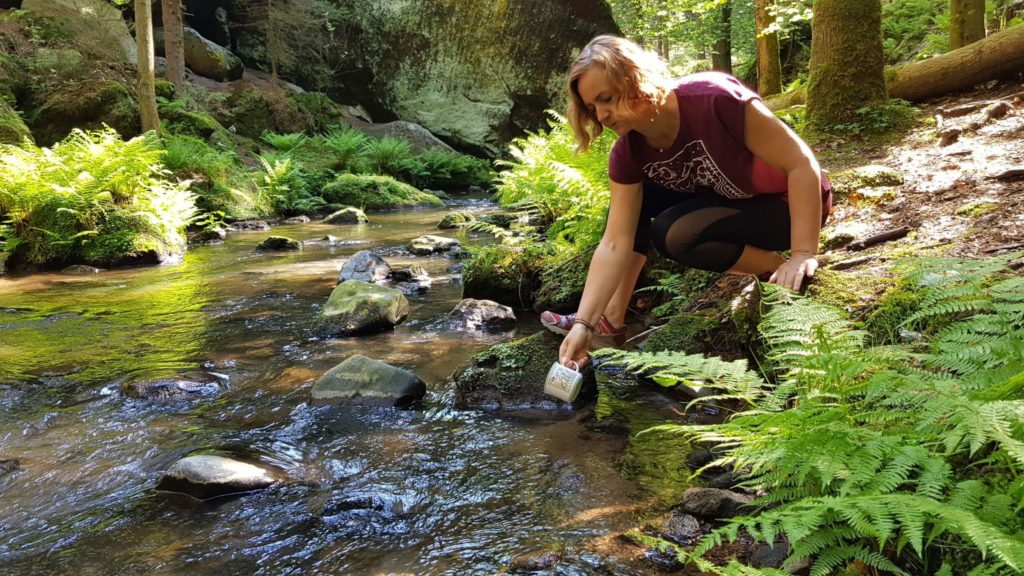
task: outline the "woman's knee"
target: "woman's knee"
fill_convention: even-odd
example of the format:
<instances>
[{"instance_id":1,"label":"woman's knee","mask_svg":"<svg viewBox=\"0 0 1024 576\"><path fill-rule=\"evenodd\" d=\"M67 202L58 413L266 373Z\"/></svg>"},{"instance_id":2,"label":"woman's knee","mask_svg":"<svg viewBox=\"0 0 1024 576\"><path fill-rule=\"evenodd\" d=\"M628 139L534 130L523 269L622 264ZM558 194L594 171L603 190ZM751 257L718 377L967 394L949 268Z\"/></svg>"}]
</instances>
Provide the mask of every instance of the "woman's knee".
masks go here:
<instances>
[{"instance_id":1,"label":"woman's knee","mask_svg":"<svg viewBox=\"0 0 1024 576\"><path fill-rule=\"evenodd\" d=\"M685 253L696 245L701 229L697 227L690 227L683 224L678 213L672 210L668 210L658 215L651 223L650 232L651 241L655 248L663 255L672 259L677 259L677 255Z\"/></svg>"}]
</instances>

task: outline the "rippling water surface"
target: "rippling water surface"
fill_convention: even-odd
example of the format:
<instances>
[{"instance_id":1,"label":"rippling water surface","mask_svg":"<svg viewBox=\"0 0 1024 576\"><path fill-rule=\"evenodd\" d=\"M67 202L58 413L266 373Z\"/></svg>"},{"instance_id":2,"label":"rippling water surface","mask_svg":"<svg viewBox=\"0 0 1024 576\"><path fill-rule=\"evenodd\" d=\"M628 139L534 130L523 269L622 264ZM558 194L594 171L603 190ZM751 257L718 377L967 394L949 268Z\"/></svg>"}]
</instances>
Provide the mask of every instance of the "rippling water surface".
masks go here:
<instances>
[{"instance_id":1,"label":"rippling water surface","mask_svg":"<svg viewBox=\"0 0 1024 576\"><path fill-rule=\"evenodd\" d=\"M268 232L231 233L225 245L192 247L179 265L106 271L89 277L45 273L0 281L0 574L493 574L518 553L550 547L573 547L632 522L628 514L604 514L677 489L678 462L665 459L665 469L651 469L636 457L646 449L628 436L629 429L668 418L665 406L641 400L619 401L613 386L603 391L596 420L625 418L625 432L602 432L593 415L527 420L452 409L445 379L464 361L483 348L540 330L533 314L521 312L518 330L502 334L465 334L438 329L438 321L462 299L457 259L402 256L399 250L412 237L432 232L444 209L371 214L372 224L344 227L315 224L276 227L272 233L310 241L300 253L256 254L253 248ZM362 249L374 249L394 267L422 265L435 280L427 294L410 298L412 318L394 331L376 336L320 340L311 336L312 322L331 291L344 258ZM428 400L420 410L346 409L309 405L309 389L321 374L355 352L413 370L429 384ZM162 471L179 458L198 451L222 453L278 469L286 480L262 492L202 503L152 490ZM183 376L217 377L227 389L213 399L185 402L134 400L120 394L124 381ZM567 562L564 573L629 573L627 567ZM316 240L329 234L339 238L335 245ZM646 405L643 416L628 415Z\"/></svg>"}]
</instances>

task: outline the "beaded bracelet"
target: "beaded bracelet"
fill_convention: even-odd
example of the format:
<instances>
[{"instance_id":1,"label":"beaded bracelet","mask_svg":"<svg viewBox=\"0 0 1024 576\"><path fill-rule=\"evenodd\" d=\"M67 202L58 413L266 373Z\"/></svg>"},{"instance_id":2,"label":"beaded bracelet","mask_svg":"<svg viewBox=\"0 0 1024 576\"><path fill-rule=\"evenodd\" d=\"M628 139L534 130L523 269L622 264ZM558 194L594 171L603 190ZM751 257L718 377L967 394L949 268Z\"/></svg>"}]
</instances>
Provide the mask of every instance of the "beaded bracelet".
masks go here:
<instances>
[{"instance_id":1,"label":"beaded bracelet","mask_svg":"<svg viewBox=\"0 0 1024 576\"><path fill-rule=\"evenodd\" d=\"M595 331L594 326L592 325L588 322L579 318L575 318L577 319L574 319L574 324L580 324L584 326L592 333Z\"/></svg>"}]
</instances>

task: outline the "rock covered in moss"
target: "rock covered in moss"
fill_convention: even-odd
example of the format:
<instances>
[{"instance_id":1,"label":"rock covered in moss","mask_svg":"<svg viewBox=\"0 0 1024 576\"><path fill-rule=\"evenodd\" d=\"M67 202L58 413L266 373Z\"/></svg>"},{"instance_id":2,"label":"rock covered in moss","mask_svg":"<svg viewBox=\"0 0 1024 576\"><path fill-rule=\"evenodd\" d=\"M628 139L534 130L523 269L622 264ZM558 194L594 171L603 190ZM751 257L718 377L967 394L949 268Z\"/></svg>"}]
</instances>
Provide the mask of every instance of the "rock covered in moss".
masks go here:
<instances>
[{"instance_id":1,"label":"rock covered in moss","mask_svg":"<svg viewBox=\"0 0 1024 576\"><path fill-rule=\"evenodd\" d=\"M222 82L226 82L240 79L244 71L244 67L241 60L228 49L205 38L192 28L184 27L183 31L184 41L184 52L186 66L196 74ZM162 45L161 41L156 45Z\"/></svg>"},{"instance_id":2,"label":"rock covered in moss","mask_svg":"<svg viewBox=\"0 0 1024 576\"><path fill-rule=\"evenodd\" d=\"M313 400L352 405L382 405L398 407L406 407L421 401L426 392L426 383L412 372L360 355L353 355L324 374L314 385L311 392Z\"/></svg>"},{"instance_id":3,"label":"rock covered in moss","mask_svg":"<svg viewBox=\"0 0 1024 576\"><path fill-rule=\"evenodd\" d=\"M869 165L842 171L828 176L834 192L838 197L845 198L854 192L863 188L887 187L903 185L904 181L903 174L899 170L885 166L877 165Z\"/></svg>"},{"instance_id":4,"label":"rock covered in moss","mask_svg":"<svg viewBox=\"0 0 1024 576\"><path fill-rule=\"evenodd\" d=\"M90 55L127 64L136 64L136 45L129 31L128 25L118 9L105 0L23 0L20 7L37 15L51 17L61 23L63 29L70 34L76 46L89 51Z\"/></svg>"},{"instance_id":5,"label":"rock covered in moss","mask_svg":"<svg viewBox=\"0 0 1024 576\"><path fill-rule=\"evenodd\" d=\"M322 197L328 202L360 207L365 210L381 210L419 206L438 206L444 204L441 200L414 187L389 176L357 174L340 174L321 191Z\"/></svg>"},{"instance_id":6,"label":"rock covered in moss","mask_svg":"<svg viewBox=\"0 0 1024 576\"><path fill-rule=\"evenodd\" d=\"M189 238L189 244L217 244L222 243L226 238L227 232L225 228L221 226L211 226L200 231Z\"/></svg>"},{"instance_id":7,"label":"rock covered in moss","mask_svg":"<svg viewBox=\"0 0 1024 576\"><path fill-rule=\"evenodd\" d=\"M544 380L553 362L557 361L561 338L547 331L543 331L523 339L497 345L475 356L455 372L449 380L456 388L456 406L463 408L480 408L498 410L516 410L549 407L566 404L543 392ZM590 365L584 369L583 387L575 403L580 406L596 394L596 378Z\"/></svg>"},{"instance_id":8,"label":"rock covered in moss","mask_svg":"<svg viewBox=\"0 0 1024 576\"><path fill-rule=\"evenodd\" d=\"M715 519L727 518L746 513L753 498L748 495L716 488L690 488L685 491L679 506L682 511L702 518Z\"/></svg>"},{"instance_id":9,"label":"rock covered in moss","mask_svg":"<svg viewBox=\"0 0 1024 576\"><path fill-rule=\"evenodd\" d=\"M291 238L280 236L270 236L258 244L256 248L257 252L268 251L297 251L302 249L302 244L297 240Z\"/></svg>"},{"instance_id":10,"label":"rock covered in moss","mask_svg":"<svg viewBox=\"0 0 1024 576\"><path fill-rule=\"evenodd\" d=\"M373 333L389 330L407 318L409 311L409 305L404 295L397 290L357 280L348 280L336 286L320 314L315 329L321 336L342 335L355 335Z\"/></svg>"},{"instance_id":11,"label":"rock covered in moss","mask_svg":"<svg viewBox=\"0 0 1024 576\"><path fill-rule=\"evenodd\" d=\"M181 493L189 495L201 500L233 494L249 492L270 486L275 480L272 474L266 469L247 463L217 455L205 454L186 457L177 461L165 472L156 487L158 491Z\"/></svg>"},{"instance_id":12,"label":"rock covered in moss","mask_svg":"<svg viewBox=\"0 0 1024 576\"><path fill-rule=\"evenodd\" d=\"M437 227L440 229L454 229L459 227L459 225L474 221L475 217L471 213L465 212L452 212L443 217Z\"/></svg>"},{"instance_id":13,"label":"rock covered in moss","mask_svg":"<svg viewBox=\"0 0 1024 576\"><path fill-rule=\"evenodd\" d=\"M360 209L353 207L346 207L332 213L323 219L324 224L338 225L343 224L358 224L367 223L368 219L365 213Z\"/></svg>"},{"instance_id":14,"label":"rock covered in moss","mask_svg":"<svg viewBox=\"0 0 1024 576\"><path fill-rule=\"evenodd\" d=\"M142 132L137 102L132 91L122 83L91 75L71 78L67 81L54 84L33 92L31 105L25 108L32 110L27 119L27 123L35 136L38 144L48 146L65 138L73 129L92 130L102 129L104 124L114 129L124 138L132 137Z\"/></svg>"}]
</instances>

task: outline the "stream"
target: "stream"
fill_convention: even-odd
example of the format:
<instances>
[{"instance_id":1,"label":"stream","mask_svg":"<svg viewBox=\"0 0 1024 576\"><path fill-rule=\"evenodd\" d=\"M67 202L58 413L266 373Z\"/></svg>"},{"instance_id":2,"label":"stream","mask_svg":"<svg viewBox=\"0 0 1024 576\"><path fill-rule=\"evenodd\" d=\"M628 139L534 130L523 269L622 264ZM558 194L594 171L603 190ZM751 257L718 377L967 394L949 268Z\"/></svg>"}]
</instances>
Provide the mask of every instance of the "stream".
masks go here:
<instances>
[{"instance_id":1,"label":"stream","mask_svg":"<svg viewBox=\"0 0 1024 576\"><path fill-rule=\"evenodd\" d=\"M531 419L453 408L446 379L472 355L491 346L543 330L534 312L518 309L516 331L488 334L449 331L440 321L463 298L458 259L411 256L401 248L416 235L441 233L435 225L452 206L480 213L497 208L485 199L458 199L443 208L370 214L370 225L332 226L317 223L277 226L270 232L232 232L224 244L190 247L180 264L111 270L87 276L44 273L0 279L0 574L460 574L495 574L519 553L551 549L566 551L560 574L653 574L580 549L590 540L637 524L636 509L652 501L675 501L684 488L686 446L679 440L635 433L657 423L679 420L670 409L679 405L655 391L601 375L599 401L578 412ZM396 268L422 265L434 280L430 291L410 297L411 317L392 332L371 336L319 340L310 331L347 255L371 248ZM310 387L325 372L355 352L411 370L428 383L427 399L419 409L343 408L310 404ZM279 470L288 479L262 491L202 502L153 490L162 472L179 458L198 452L223 454ZM127 398L120 391L126 381L187 376L217 377L226 389L214 398L176 402ZM299 253L256 253L253 248L270 233L308 241Z\"/></svg>"}]
</instances>

